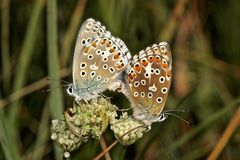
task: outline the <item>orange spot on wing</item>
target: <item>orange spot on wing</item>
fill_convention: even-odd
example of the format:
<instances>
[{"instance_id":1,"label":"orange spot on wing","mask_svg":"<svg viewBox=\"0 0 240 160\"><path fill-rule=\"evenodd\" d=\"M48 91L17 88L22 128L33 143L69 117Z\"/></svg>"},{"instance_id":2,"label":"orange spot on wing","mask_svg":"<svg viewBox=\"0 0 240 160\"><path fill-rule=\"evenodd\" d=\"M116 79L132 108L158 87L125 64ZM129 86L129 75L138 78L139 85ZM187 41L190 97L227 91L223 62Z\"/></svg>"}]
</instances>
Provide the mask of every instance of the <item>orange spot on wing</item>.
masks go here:
<instances>
[{"instance_id":1,"label":"orange spot on wing","mask_svg":"<svg viewBox=\"0 0 240 160\"><path fill-rule=\"evenodd\" d=\"M110 45L109 40L106 46L109 47L111 47L111 43Z\"/></svg>"},{"instance_id":2,"label":"orange spot on wing","mask_svg":"<svg viewBox=\"0 0 240 160\"><path fill-rule=\"evenodd\" d=\"M92 44L92 45L95 49L97 46L95 40Z\"/></svg>"},{"instance_id":3,"label":"orange spot on wing","mask_svg":"<svg viewBox=\"0 0 240 160\"><path fill-rule=\"evenodd\" d=\"M138 76L134 73L133 72L133 77L136 78Z\"/></svg>"},{"instance_id":4,"label":"orange spot on wing","mask_svg":"<svg viewBox=\"0 0 240 160\"><path fill-rule=\"evenodd\" d=\"M84 53L88 53L90 48L89 47L85 47L84 49Z\"/></svg>"},{"instance_id":5,"label":"orange spot on wing","mask_svg":"<svg viewBox=\"0 0 240 160\"><path fill-rule=\"evenodd\" d=\"M156 62L158 63L162 62L161 61L160 57L156 56L155 59Z\"/></svg>"},{"instance_id":6,"label":"orange spot on wing","mask_svg":"<svg viewBox=\"0 0 240 160\"><path fill-rule=\"evenodd\" d=\"M148 62L146 61L142 61L141 63L145 68L148 64Z\"/></svg>"},{"instance_id":7,"label":"orange spot on wing","mask_svg":"<svg viewBox=\"0 0 240 160\"><path fill-rule=\"evenodd\" d=\"M108 51L111 53L112 53L116 50L113 48L112 48Z\"/></svg>"},{"instance_id":8,"label":"orange spot on wing","mask_svg":"<svg viewBox=\"0 0 240 160\"><path fill-rule=\"evenodd\" d=\"M148 58L148 60L151 64L155 59L155 58L151 56L151 57Z\"/></svg>"},{"instance_id":9,"label":"orange spot on wing","mask_svg":"<svg viewBox=\"0 0 240 160\"><path fill-rule=\"evenodd\" d=\"M163 68L167 68L168 66L166 63L162 63L162 66Z\"/></svg>"},{"instance_id":10,"label":"orange spot on wing","mask_svg":"<svg viewBox=\"0 0 240 160\"><path fill-rule=\"evenodd\" d=\"M171 74L170 70L167 70L167 77L170 77L171 75Z\"/></svg>"},{"instance_id":11,"label":"orange spot on wing","mask_svg":"<svg viewBox=\"0 0 240 160\"><path fill-rule=\"evenodd\" d=\"M117 65L117 68L120 69L124 67L124 65L125 64L121 63Z\"/></svg>"},{"instance_id":12,"label":"orange spot on wing","mask_svg":"<svg viewBox=\"0 0 240 160\"><path fill-rule=\"evenodd\" d=\"M130 73L128 76L129 81L130 80L133 80L134 78L133 74Z\"/></svg>"},{"instance_id":13,"label":"orange spot on wing","mask_svg":"<svg viewBox=\"0 0 240 160\"><path fill-rule=\"evenodd\" d=\"M119 59L120 55L120 53L118 52L114 54L114 59Z\"/></svg>"},{"instance_id":14,"label":"orange spot on wing","mask_svg":"<svg viewBox=\"0 0 240 160\"><path fill-rule=\"evenodd\" d=\"M134 68L135 71L140 72L141 71L141 67L139 65L135 65Z\"/></svg>"},{"instance_id":15,"label":"orange spot on wing","mask_svg":"<svg viewBox=\"0 0 240 160\"><path fill-rule=\"evenodd\" d=\"M104 38L101 42L101 46L102 45L106 44L107 40L105 39Z\"/></svg>"}]
</instances>

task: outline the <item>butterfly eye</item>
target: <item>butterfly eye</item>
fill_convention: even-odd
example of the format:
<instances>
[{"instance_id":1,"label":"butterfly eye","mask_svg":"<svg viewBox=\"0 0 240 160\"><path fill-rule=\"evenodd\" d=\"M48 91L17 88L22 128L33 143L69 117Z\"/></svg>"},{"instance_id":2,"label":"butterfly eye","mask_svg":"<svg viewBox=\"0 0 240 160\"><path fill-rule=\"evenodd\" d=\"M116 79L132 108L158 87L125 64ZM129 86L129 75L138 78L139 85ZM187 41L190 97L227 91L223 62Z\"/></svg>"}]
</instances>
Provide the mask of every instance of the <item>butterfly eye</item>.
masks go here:
<instances>
[{"instance_id":1,"label":"butterfly eye","mask_svg":"<svg viewBox=\"0 0 240 160\"><path fill-rule=\"evenodd\" d=\"M67 92L67 93L71 95L73 93L73 89L71 84L69 87L68 85Z\"/></svg>"}]
</instances>

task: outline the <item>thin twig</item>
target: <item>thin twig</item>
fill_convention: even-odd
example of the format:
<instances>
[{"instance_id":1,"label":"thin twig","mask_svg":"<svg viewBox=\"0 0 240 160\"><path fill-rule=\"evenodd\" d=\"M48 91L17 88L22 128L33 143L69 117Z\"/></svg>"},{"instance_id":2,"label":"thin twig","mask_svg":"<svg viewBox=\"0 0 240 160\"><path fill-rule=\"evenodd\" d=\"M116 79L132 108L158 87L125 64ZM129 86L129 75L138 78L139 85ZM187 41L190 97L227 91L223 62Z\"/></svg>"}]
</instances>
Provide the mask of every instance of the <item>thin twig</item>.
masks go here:
<instances>
[{"instance_id":1,"label":"thin twig","mask_svg":"<svg viewBox=\"0 0 240 160\"><path fill-rule=\"evenodd\" d=\"M101 146L104 152L107 148L107 146L103 136L101 136L100 141ZM107 153L106 151L105 155L105 159L107 160L111 160L111 157L108 151Z\"/></svg>"},{"instance_id":2,"label":"thin twig","mask_svg":"<svg viewBox=\"0 0 240 160\"><path fill-rule=\"evenodd\" d=\"M98 155L98 156L93 159L95 160L99 160L102 156L103 158L103 154L104 156L108 151L109 153L109 150L113 148L118 142L116 139L110 146L107 146L109 147L105 149L107 150L105 150Z\"/></svg>"},{"instance_id":3,"label":"thin twig","mask_svg":"<svg viewBox=\"0 0 240 160\"><path fill-rule=\"evenodd\" d=\"M226 145L229 141L229 140L232 136L235 130L236 130L240 123L240 107L238 107L237 111L235 113L229 123L228 126L224 132L222 136L211 153L208 158L208 160L216 160Z\"/></svg>"},{"instance_id":4,"label":"thin twig","mask_svg":"<svg viewBox=\"0 0 240 160\"><path fill-rule=\"evenodd\" d=\"M179 21L182 17L184 13L186 4L187 4L188 0L178 0L177 4L176 4L174 9L173 9L171 17L168 21L165 26L162 30L159 36L160 41L161 40L165 40L168 41L172 38L174 33L175 33L176 28L178 25Z\"/></svg>"}]
</instances>

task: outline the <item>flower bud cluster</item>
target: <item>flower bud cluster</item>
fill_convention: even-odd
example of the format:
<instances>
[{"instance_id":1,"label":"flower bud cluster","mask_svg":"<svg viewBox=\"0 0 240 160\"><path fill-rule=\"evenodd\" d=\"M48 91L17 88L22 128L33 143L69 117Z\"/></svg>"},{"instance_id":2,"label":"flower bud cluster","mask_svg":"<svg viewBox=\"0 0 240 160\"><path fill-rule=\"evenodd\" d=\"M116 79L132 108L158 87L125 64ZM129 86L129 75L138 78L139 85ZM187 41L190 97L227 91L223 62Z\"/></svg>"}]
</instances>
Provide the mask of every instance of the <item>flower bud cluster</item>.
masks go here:
<instances>
[{"instance_id":1,"label":"flower bud cluster","mask_svg":"<svg viewBox=\"0 0 240 160\"><path fill-rule=\"evenodd\" d=\"M128 116L127 112L126 112L122 114L118 120L115 120L115 122L112 126L111 124L111 130L113 131L116 138L122 145L130 145L137 141L138 139L142 138L143 134L148 131L148 126L146 126L143 122L133 118L132 116Z\"/></svg>"},{"instance_id":2,"label":"flower bud cluster","mask_svg":"<svg viewBox=\"0 0 240 160\"><path fill-rule=\"evenodd\" d=\"M137 120L130 116L125 111L118 119L117 108L115 105L113 105L107 100L103 98L97 98L93 99L89 102L74 103L72 107L65 111L63 116L59 119L52 120L51 131L51 139L57 143L65 152L63 155L70 156L69 152L73 151L79 148L80 144L87 142L91 138L99 140L101 135L106 129L109 123L115 136L120 143L124 145L130 145L143 136L144 133L148 130L146 125L144 125L142 121Z\"/></svg>"}]
</instances>

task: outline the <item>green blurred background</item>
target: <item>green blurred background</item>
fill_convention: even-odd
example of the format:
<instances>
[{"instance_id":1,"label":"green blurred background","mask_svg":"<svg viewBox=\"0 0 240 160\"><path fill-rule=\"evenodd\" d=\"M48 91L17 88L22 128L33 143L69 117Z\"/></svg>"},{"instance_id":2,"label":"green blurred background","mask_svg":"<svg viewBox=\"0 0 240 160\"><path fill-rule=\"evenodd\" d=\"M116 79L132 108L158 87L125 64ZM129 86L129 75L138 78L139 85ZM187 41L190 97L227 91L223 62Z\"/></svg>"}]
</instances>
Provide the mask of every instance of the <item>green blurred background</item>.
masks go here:
<instances>
[{"instance_id":1,"label":"green blurred background","mask_svg":"<svg viewBox=\"0 0 240 160\"><path fill-rule=\"evenodd\" d=\"M195 126L190 126L178 119L170 117L162 123L153 124L152 129L133 145L127 147L117 144L110 152L111 158L116 160L127 159L182 159L186 160L199 159L217 159L232 160L239 159L240 147L239 110L240 96L240 30L240 1L236 0L225 1L221 0L95 0L73 0L69 1L43 0L1 0L0 12L1 16L1 40L0 103L0 159L16 160L21 159L62 159L62 151L51 141L49 130L51 120L60 117L64 109L71 104L73 99L66 94L63 87L59 87L61 82L45 78L68 80L68 83L72 81L71 69L74 47L79 27L84 20L91 17L103 23L113 35L121 38L126 44L133 55L151 44L166 41L170 44L173 56L173 81L166 109L184 109L190 112L176 114L191 122L194 122ZM71 154L73 159L91 159L98 155L103 150L98 141L90 141ZM106 95L113 97L112 102L121 108L129 108L129 102L123 95L114 93L106 92ZM103 136L107 145L111 144L115 139L109 128ZM49 88L51 92L41 92ZM226 129L230 132L223 136ZM219 141L220 149L216 145ZM209 157L210 154L215 156Z\"/></svg>"}]
</instances>

